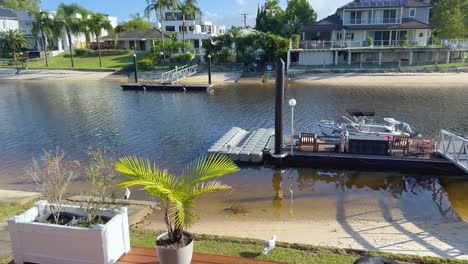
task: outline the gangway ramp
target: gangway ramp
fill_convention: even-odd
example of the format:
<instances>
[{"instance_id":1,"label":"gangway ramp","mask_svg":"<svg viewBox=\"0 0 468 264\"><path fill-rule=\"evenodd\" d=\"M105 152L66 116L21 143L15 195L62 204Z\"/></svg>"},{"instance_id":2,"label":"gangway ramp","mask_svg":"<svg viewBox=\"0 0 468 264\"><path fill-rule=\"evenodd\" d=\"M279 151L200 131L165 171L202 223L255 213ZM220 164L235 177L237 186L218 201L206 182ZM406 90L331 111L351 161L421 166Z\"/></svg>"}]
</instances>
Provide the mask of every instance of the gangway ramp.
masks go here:
<instances>
[{"instance_id":1,"label":"gangway ramp","mask_svg":"<svg viewBox=\"0 0 468 264\"><path fill-rule=\"evenodd\" d=\"M466 173L468 173L468 138L465 137L443 129L439 132L439 137L436 143L435 149L438 154L442 156L456 165Z\"/></svg>"}]
</instances>

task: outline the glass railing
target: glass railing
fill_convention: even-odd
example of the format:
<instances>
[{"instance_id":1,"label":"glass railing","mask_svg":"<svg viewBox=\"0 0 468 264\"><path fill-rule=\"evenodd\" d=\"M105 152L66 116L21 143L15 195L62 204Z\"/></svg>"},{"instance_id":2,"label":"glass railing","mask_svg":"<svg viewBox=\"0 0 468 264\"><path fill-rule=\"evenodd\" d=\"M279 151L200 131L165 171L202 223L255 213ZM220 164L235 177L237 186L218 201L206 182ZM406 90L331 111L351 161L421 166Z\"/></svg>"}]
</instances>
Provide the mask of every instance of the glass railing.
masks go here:
<instances>
[{"instance_id":1,"label":"glass railing","mask_svg":"<svg viewBox=\"0 0 468 264\"><path fill-rule=\"evenodd\" d=\"M400 22L400 18L398 17L394 17L396 18L390 18L370 19L348 19L344 20L344 24L347 25L365 25L384 24L399 24Z\"/></svg>"}]
</instances>

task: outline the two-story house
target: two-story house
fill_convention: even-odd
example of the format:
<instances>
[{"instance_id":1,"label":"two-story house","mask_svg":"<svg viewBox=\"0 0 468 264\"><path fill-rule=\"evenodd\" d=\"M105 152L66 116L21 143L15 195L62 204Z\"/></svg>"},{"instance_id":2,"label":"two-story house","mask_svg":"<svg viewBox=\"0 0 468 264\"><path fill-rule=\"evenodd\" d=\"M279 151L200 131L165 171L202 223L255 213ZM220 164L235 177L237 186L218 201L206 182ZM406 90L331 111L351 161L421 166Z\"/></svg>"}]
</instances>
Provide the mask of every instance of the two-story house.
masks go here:
<instances>
[{"instance_id":1,"label":"two-story house","mask_svg":"<svg viewBox=\"0 0 468 264\"><path fill-rule=\"evenodd\" d=\"M19 28L17 15L16 14L13 10L0 6L0 33L2 33L6 32L10 30L16 30Z\"/></svg>"},{"instance_id":2,"label":"two-story house","mask_svg":"<svg viewBox=\"0 0 468 264\"><path fill-rule=\"evenodd\" d=\"M193 16L188 14L185 19L185 26L182 14L180 11L175 11L174 13L170 12L165 12L165 18L162 22L162 29L165 33L170 34L174 32L178 34L178 38L180 41L184 40L188 41L192 44L194 48L196 53L200 53L202 45L202 40L207 39L211 37L219 35L224 34L226 30L224 25L216 25L209 21L203 20L202 13L197 13Z\"/></svg>"},{"instance_id":3,"label":"two-story house","mask_svg":"<svg viewBox=\"0 0 468 264\"><path fill-rule=\"evenodd\" d=\"M356 47L369 46L368 38L372 37L375 46L400 46L404 44L412 46L425 46L429 44L431 33L434 27L429 24L430 0L355 0L337 9L336 13L323 19L312 25L308 25L301 29L304 40L311 40L330 41L326 45Z\"/></svg>"}]
</instances>

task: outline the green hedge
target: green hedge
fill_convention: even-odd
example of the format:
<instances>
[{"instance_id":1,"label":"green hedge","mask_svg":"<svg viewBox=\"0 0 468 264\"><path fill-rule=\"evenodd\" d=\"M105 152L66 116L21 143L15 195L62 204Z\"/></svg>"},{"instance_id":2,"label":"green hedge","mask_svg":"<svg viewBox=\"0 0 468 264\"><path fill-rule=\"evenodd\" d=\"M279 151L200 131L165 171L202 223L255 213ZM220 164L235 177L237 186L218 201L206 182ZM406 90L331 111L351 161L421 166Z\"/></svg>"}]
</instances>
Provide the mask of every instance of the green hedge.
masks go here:
<instances>
[{"instance_id":1,"label":"green hedge","mask_svg":"<svg viewBox=\"0 0 468 264\"><path fill-rule=\"evenodd\" d=\"M74 50L74 54L77 56L94 56L96 55L96 51L91 49L83 48L75 48Z\"/></svg>"},{"instance_id":2,"label":"green hedge","mask_svg":"<svg viewBox=\"0 0 468 264\"><path fill-rule=\"evenodd\" d=\"M102 49L101 52L101 56L106 56L125 55L130 54L133 52L130 50L124 50L106 49ZM74 54L77 56L98 56L98 51L96 50L84 48L78 48L74 49Z\"/></svg>"},{"instance_id":3,"label":"green hedge","mask_svg":"<svg viewBox=\"0 0 468 264\"><path fill-rule=\"evenodd\" d=\"M175 57L175 59L176 63L183 64L188 64L191 60L193 56L193 54L191 53L184 53L186 54L179 55Z\"/></svg>"},{"instance_id":4,"label":"green hedge","mask_svg":"<svg viewBox=\"0 0 468 264\"><path fill-rule=\"evenodd\" d=\"M137 62L138 68L140 70L148 71L153 69L153 61L150 59L142 59Z\"/></svg>"}]
</instances>

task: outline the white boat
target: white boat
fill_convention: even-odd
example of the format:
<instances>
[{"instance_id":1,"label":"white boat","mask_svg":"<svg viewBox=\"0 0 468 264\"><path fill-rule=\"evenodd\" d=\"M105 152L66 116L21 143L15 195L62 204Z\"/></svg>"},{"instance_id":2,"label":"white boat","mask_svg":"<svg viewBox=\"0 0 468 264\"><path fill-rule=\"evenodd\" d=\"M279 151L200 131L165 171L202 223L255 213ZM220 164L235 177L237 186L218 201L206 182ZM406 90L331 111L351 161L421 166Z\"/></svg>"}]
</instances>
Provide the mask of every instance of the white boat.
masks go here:
<instances>
[{"instance_id":1,"label":"white boat","mask_svg":"<svg viewBox=\"0 0 468 264\"><path fill-rule=\"evenodd\" d=\"M339 136L346 132L347 132L351 135L364 135L387 136L399 136L404 135L412 137L418 136L419 132L414 132L408 124L397 120L393 118L384 118L384 123L374 123L375 112L371 111L347 110L347 111L353 119L351 119L344 116L338 121L322 120L319 125L322 134L326 136Z\"/></svg>"}]
</instances>

